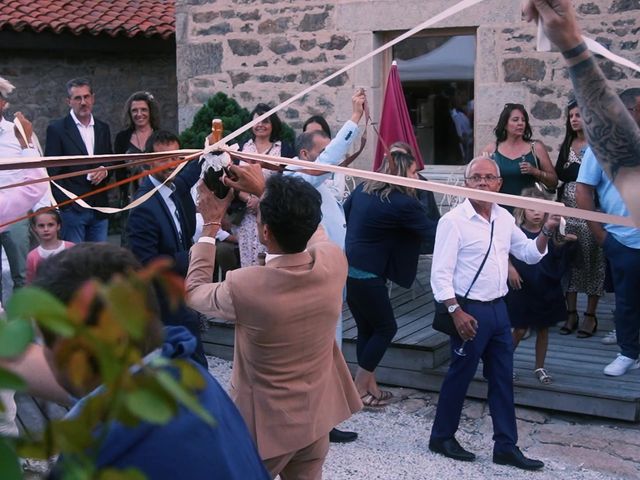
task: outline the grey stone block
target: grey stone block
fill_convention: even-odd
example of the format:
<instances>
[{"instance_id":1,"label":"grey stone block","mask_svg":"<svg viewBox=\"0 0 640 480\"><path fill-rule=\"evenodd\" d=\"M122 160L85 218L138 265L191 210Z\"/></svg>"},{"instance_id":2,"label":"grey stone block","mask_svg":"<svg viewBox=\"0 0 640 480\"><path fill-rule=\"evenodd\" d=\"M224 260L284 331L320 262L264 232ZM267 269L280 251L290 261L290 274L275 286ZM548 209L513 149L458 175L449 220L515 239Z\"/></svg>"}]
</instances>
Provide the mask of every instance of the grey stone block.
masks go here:
<instances>
[{"instance_id":1,"label":"grey stone block","mask_svg":"<svg viewBox=\"0 0 640 480\"><path fill-rule=\"evenodd\" d=\"M543 80L546 74L546 67L543 61L531 58L508 58L503 61L504 77L504 82L520 82L526 80L540 81Z\"/></svg>"},{"instance_id":2,"label":"grey stone block","mask_svg":"<svg viewBox=\"0 0 640 480\"><path fill-rule=\"evenodd\" d=\"M541 120L556 119L560 118L562 115L562 111L555 102L538 101L531 110L531 114L536 118Z\"/></svg>"},{"instance_id":3,"label":"grey stone block","mask_svg":"<svg viewBox=\"0 0 640 480\"><path fill-rule=\"evenodd\" d=\"M260 44L257 40L229 39L228 43L232 51L235 55L242 56L247 56L256 55L263 50Z\"/></svg>"},{"instance_id":4,"label":"grey stone block","mask_svg":"<svg viewBox=\"0 0 640 480\"><path fill-rule=\"evenodd\" d=\"M221 64L223 57L223 51L222 44L218 42L216 43L190 44L177 47L177 63L178 77L182 79L191 78L200 75L206 75L221 72Z\"/></svg>"},{"instance_id":5,"label":"grey stone block","mask_svg":"<svg viewBox=\"0 0 640 480\"><path fill-rule=\"evenodd\" d=\"M279 55L288 53L297 50L295 46L284 37L278 37L271 40L269 44L269 49L275 53Z\"/></svg>"},{"instance_id":6,"label":"grey stone block","mask_svg":"<svg viewBox=\"0 0 640 480\"><path fill-rule=\"evenodd\" d=\"M328 15L327 11L322 13L312 14L309 13L305 14L297 29L303 32L309 32L318 31L324 29L326 25L325 25Z\"/></svg>"},{"instance_id":7,"label":"grey stone block","mask_svg":"<svg viewBox=\"0 0 640 480\"><path fill-rule=\"evenodd\" d=\"M615 0L609 9L609 13L620 13L635 10L640 10L640 0Z\"/></svg>"},{"instance_id":8,"label":"grey stone block","mask_svg":"<svg viewBox=\"0 0 640 480\"><path fill-rule=\"evenodd\" d=\"M281 17L274 20L273 19L269 19L262 22L258 25L258 34L267 34L282 33L286 32L289 27L290 21L291 21L290 17Z\"/></svg>"}]
</instances>

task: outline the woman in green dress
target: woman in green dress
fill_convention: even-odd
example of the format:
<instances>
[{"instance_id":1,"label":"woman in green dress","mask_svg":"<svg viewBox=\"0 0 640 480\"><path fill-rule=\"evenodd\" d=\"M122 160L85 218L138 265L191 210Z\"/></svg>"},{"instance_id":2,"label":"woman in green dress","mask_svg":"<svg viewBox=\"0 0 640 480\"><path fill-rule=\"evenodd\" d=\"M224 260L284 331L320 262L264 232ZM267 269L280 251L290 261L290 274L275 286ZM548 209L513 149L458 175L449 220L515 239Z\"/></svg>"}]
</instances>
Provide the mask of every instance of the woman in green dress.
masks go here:
<instances>
[{"instance_id":1,"label":"woman in green dress","mask_svg":"<svg viewBox=\"0 0 640 480\"><path fill-rule=\"evenodd\" d=\"M557 176L545 146L541 141L532 140L532 132L527 111L522 104L508 103L504 106L494 131L497 141L486 146L483 151L496 161L499 167L503 181L500 192L515 195L520 195L523 189L533 187L536 182L540 182L549 190L554 190L557 185Z\"/></svg>"}]
</instances>

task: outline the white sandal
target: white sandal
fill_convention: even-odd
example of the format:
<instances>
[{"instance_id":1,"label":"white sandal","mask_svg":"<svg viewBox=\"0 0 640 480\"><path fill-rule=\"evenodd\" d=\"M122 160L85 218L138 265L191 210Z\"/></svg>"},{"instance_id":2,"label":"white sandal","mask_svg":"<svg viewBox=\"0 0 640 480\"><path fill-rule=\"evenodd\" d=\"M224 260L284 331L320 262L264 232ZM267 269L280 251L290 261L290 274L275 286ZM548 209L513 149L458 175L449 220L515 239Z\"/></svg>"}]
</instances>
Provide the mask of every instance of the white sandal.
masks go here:
<instances>
[{"instance_id":1,"label":"white sandal","mask_svg":"<svg viewBox=\"0 0 640 480\"><path fill-rule=\"evenodd\" d=\"M534 369L534 373L539 382L544 385L548 385L552 383L552 378L544 368L539 368L535 370Z\"/></svg>"}]
</instances>

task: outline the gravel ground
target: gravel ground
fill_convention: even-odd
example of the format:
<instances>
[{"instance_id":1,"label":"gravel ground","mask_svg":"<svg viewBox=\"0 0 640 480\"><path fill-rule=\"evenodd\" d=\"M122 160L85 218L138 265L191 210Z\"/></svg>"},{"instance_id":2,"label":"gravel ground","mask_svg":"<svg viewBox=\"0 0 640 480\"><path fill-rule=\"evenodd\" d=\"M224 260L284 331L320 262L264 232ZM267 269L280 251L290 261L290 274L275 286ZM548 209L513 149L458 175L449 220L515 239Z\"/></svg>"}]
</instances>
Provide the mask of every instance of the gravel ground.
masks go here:
<instances>
[{"instance_id":1,"label":"gravel ground","mask_svg":"<svg viewBox=\"0 0 640 480\"><path fill-rule=\"evenodd\" d=\"M357 431L360 439L350 444L332 444L324 469L324 478L330 480L365 479L380 479L384 480L437 478L441 480L504 478L514 479L559 480L582 479L586 480L640 478L640 432L637 425L593 421L592 419L562 416L528 409L517 409L520 444L526 455L545 461L546 467L540 472L526 472L514 468L495 465L492 461L491 421L483 401L470 401L466 403L457 437L461 444L479 456L474 463L457 462L428 451L428 438L438 394L405 389L392 389L400 400L380 412L360 412L339 426L341 429ZM209 357L210 371L223 386L228 386L232 363L215 357ZM624 448L630 449L624 459L605 452L617 440L623 442L630 439Z\"/></svg>"}]
</instances>

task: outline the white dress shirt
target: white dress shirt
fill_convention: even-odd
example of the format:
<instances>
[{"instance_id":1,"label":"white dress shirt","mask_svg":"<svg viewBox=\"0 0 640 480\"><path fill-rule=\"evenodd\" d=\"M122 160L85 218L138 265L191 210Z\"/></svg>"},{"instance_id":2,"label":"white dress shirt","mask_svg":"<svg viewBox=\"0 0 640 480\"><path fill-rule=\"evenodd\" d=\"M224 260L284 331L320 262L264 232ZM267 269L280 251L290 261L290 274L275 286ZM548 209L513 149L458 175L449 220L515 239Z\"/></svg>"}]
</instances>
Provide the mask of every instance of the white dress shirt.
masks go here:
<instances>
[{"instance_id":1,"label":"white dress shirt","mask_svg":"<svg viewBox=\"0 0 640 480\"><path fill-rule=\"evenodd\" d=\"M44 182L22 187L0 190L0 223L12 220L24 214L27 210L50 203L47 193L49 186L48 182ZM22 149L14 131L14 124L0 117L0 158L33 157L39 157L38 151L34 148L28 148ZM35 169L0 170L0 186L8 185L47 177L46 169L42 168Z\"/></svg>"},{"instance_id":2,"label":"white dress shirt","mask_svg":"<svg viewBox=\"0 0 640 480\"><path fill-rule=\"evenodd\" d=\"M171 184L162 184L152 176L148 176L154 187L159 187L158 192L161 196L166 205L171 213L171 216L175 226L179 234L179 237L182 237L182 233L178 210L176 205L171 196L174 192L173 185Z\"/></svg>"},{"instance_id":3,"label":"white dress shirt","mask_svg":"<svg viewBox=\"0 0 640 480\"><path fill-rule=\"evenodd\" d=\"M431 284L435 299L440 302L457 296L464 296L472 281L489 247L491 223L477 213L468 199L441 217L438 225L436 235L431 273ZM506 295L508 291L507 281L508 273L508 257L510 253L527 264L535 264L547 253L539 253L535 239L529 239L515 223L514 217L505 209L494 204L491 211L491 220L494 224L493 242L486 263L468 295L469 300L489 301Z\"/></svg>"},{"instance_id":4,"label":"white dress shirt","mask_svg":"<svg viewBox=\"0 0 640 480\"><path fill-rule=\"evenodd\" d=\"M34 148L22 148L14 132L14 124L0 116L0 158L31 157L39 157L38 151ZM22 170L0 170L0 186L3 186L19 182L24 174Z\"/></svg>"},{"instance_id":5,"label":"white dress shirt","mask_svg":"<svg viewBox=\"0 0 640 480\"><path fill-rule=\"evenodd\" d=\"M78 129L86 148L89 155L94 155L95 136L94 127L95 123L92 114L88 125L82 124L71 109L70 114L76 125Z\"/></svg>"}]
</instances>

